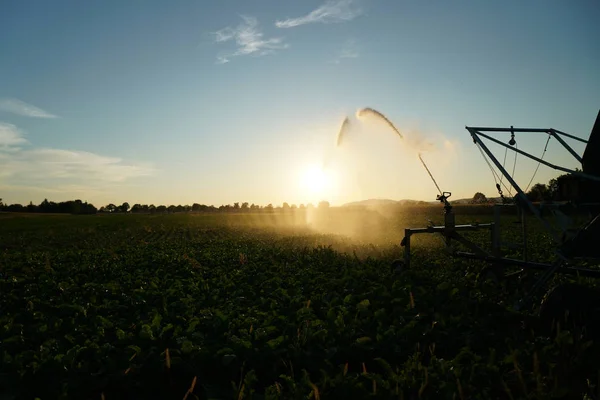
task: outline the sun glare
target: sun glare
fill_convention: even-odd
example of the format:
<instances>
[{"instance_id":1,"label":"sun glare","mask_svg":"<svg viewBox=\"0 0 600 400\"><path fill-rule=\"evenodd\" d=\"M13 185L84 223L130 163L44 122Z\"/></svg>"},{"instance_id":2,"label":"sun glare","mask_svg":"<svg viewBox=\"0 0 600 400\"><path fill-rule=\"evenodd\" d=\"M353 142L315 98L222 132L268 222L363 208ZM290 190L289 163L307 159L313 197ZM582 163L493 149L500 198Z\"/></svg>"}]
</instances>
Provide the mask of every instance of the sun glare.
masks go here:
<instances>
[{"instance_id":1,"label":"sun glare","mask_svg":"<svg viewBox=\"0 0 600 400\"><path fill-rule=\"evenodd\" d=\"M331 184L331 178L326 171L321 168L317 166L311 166L304 171L303 181L303 185L304 189L308 191L311 195L315 195L320 196L325 195L328 189Z\"/></svg>"}]
</instances>

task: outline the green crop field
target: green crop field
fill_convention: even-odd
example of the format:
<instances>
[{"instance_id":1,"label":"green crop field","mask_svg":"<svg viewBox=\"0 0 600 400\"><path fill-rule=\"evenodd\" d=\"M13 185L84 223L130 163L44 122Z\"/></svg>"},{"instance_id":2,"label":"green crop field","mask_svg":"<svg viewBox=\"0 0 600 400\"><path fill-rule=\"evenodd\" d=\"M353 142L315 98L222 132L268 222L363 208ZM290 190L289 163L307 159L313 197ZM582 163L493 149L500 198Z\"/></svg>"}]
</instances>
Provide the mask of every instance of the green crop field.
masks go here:
<instances>
[{"instance_id":1,"label":"green crop field","mask_svg":"<svg viewBox=\"0 0 600 400\"><path fill-rule=\"evenodd\" d=\"M327 210L316 216L308 227L305 214L258 214L91 215L80 216L0 214L0 399L263 399L341 399L354 398L437 399L600 398L599 346L588 336L581 336L581 326L541 327L533 313L512 311L512 306L535 279L535 273L499 283L477 280L484 263L448 258L437 236L414 237L412 268L396 275L389 265L403 254L399 245L405 227L425 227L428 217L442 223L441 207L414 208L392 216L357 210ZM541 261L551 257L550 239L534 224L530 224L530 256ZM457 223L491 221L491 208L457 208ZM515 216L503 217L503 237L517 241L520 233ZM484 246L490 237L487 232L470 234ZM552 285L567 278L555 277ZM595 281L577 279L591 286Z\"/></svg>"}]
</instances>

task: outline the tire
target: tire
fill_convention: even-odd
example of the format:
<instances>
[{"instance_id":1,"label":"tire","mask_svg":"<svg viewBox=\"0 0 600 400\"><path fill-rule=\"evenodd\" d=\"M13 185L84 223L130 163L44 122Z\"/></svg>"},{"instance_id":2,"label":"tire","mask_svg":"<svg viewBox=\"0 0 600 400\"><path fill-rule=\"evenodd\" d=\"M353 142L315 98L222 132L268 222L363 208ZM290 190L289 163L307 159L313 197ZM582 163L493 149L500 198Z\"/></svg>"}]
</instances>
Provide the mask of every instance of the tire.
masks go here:
<instances>
[{"instance_id":1,"label":"tire","mask_svg":"<svg viewBox=\"0 0 600 400\"><path fill-rule=\"evenodd\" d=\"M600 290L576 283L565 283L557 286L548 291L543 298L540 305L539 314L541 328L547 333L551 334L557 330L557 324L560 324L561 330L584 329L586 333L596 336L600 333L598 329L600 320Z\"/></svg>"}]
</instances>

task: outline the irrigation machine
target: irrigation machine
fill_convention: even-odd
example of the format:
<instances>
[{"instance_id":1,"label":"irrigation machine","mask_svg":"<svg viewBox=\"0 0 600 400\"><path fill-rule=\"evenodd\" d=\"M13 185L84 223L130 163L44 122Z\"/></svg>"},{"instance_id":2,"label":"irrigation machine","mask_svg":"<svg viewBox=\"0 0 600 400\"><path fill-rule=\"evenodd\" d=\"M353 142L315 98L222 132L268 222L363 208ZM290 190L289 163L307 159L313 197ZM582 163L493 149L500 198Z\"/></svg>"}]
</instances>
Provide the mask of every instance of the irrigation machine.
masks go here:
<instances>
[{"instance_id":1,"label":"irrigation machine","mask_svg":"<svg viewBox=\"0 0 600 400\"><path fill-rule=\"evenodd\" d=\"M493 222L485 223L456 224L453 206L449 200L451 193L441 191L427 166L423 164L439 191L436 200L443 204L444 225L434 225L431 221L429 226L421 228L407 228L401 244L404 248L404 259L396 262L404 268L409 268L411 260L411 237L418 234L436 234L441 236L447 251L454 257L483 261L487 266L484 270L488 277L497 280L520 275L527 272L538 272L535 279L525 289L525 293L515 305L515 309L522 310L532 306L534 297L545 288L554 274L567 274L584 277L600 278L600 205L600 110L588 140L583 139L552 128L533 129L529 128L465 127L492 172L501 201L493 206ZM541 164L564 173L557 181L554 197L549 201L533 202L515 180L514 171L510 174L505 166L507 150L514 152L515 160L518 155L527 157L537 163L536 173ZM552 254L547 257L548 261L533 260L528 249L528 220L532 218L538 220L545 231L552 239ZM543 159L550 139L554 139L582 166L575 169L568 168L548 162ZM509 209L519 217L516 222L520 225L521 239L519 243L510 243L501 236L501 217ZM546 145L541 156L537 157L518 148L517 139L522 135L547 135ZM490 245L482 247L469 239L462 232L488 230ZM502 146L505 152L503 163L490 149L489 142ZM585 144L585 152L580 156L566 141L574 140ZM519 257L505 255L516 247L520 249ZM583 216L584 222L578 225L574 222L573 215ZM506 198L502 188L507 190L514 197ZM591 301L600 304L600 296ZM503 134L506 139L498 140ZM565 300L563 294L559 302Z\"/></svg>"}]
</instances>

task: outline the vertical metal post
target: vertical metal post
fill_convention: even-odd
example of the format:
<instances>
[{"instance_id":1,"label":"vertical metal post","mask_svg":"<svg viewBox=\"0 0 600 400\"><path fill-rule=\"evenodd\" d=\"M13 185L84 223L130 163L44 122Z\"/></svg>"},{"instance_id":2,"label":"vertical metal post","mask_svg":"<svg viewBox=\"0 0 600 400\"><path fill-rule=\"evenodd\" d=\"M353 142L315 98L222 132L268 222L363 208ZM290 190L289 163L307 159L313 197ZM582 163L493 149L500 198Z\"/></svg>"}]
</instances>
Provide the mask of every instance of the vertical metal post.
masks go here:
<instances>
[{"instance_id":1,"label":"vertical metal post","mask_svg":"<svg viewBox=\"0 0 600 400\"><path fill-rule=\"evenodd\" d=\"M409 228L405 229L405 241L404 248L405 246L404 255L404 259L405 267L408 268L410 267L410 241L411 233Z\"/></svg>"},{"instance_id":2,"label":"vertical metal post","mask_svg":"<svg viewBox=\"0 0 600 400\"><path fill-rule=\"evenodd\" d=\"M521 223L522 227L523 243L523 259L524 261L528 261L528 250L527 241L528 243L527 236L527 220L526 213L524 209L521 209Z\"/></svg>"},{"instance_id":3,"label":"vertical metal post","mask_svg":"<svg viewBox=\"0 0 600 400\"><path fill-rule=\"evenodd\" d=\"M499 257L500 255L500 209L498 205L493 206L494 214L494 222L491 228L492 253L495 257Z\"/></svg>"},{"instance_id":4,"label":"vertical metal post","mask_svg":"<svg viewBox=\"0 0 600 400\"><path fill-rule=\"evenodd\" d=\"M446 210L445 213L445 224L444 228L445 234L445 242L447 247L451 247L451 236L452 234L455 230L455 216L453 211L451 210Z\"/></svg>"}]
</instances>

